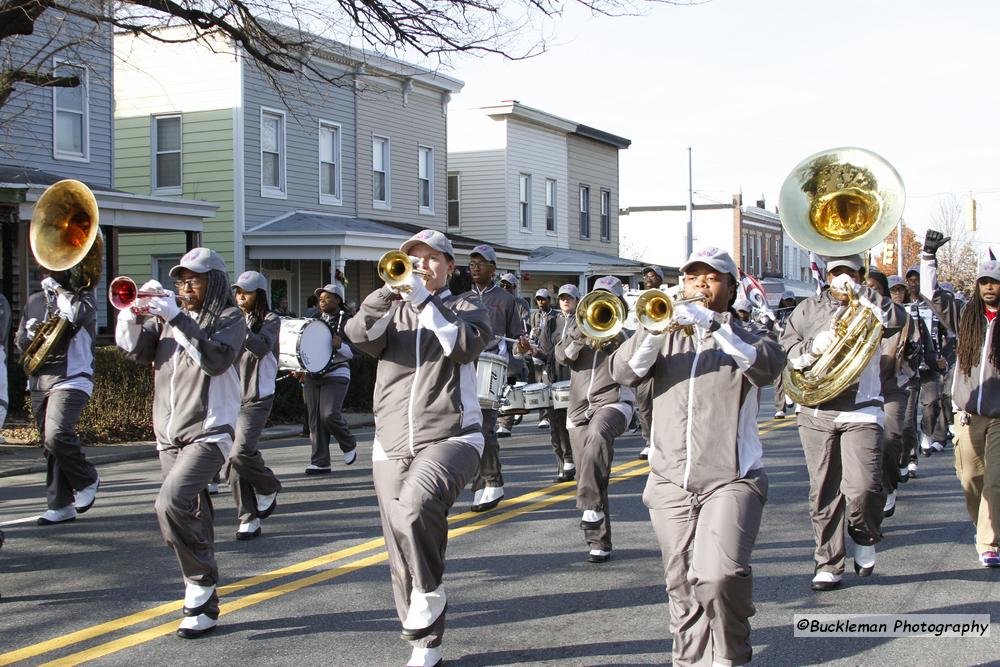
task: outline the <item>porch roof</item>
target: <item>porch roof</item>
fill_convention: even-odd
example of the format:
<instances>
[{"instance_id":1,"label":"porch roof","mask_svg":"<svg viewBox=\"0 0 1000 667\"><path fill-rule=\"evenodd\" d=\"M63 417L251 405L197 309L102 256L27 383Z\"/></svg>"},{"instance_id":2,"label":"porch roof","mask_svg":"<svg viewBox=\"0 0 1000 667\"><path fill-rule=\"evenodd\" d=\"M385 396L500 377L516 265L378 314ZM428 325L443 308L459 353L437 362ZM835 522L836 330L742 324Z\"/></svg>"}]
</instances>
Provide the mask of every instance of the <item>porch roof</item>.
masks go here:
<instances>
[{"instance_id":1,"label":"porch roof","mask_svg":"<svg viewBox=\"0 0 1000 667\"><path fill-rule=\"evenodd\" d=\"M521 264L522 271L565 274L576 273L593 275L604 274L617 275L639 273L645 264L638 261L590 251L564 248L547 247L543 246L532 251L530 258Z\"/></svg>"}]
</instances>

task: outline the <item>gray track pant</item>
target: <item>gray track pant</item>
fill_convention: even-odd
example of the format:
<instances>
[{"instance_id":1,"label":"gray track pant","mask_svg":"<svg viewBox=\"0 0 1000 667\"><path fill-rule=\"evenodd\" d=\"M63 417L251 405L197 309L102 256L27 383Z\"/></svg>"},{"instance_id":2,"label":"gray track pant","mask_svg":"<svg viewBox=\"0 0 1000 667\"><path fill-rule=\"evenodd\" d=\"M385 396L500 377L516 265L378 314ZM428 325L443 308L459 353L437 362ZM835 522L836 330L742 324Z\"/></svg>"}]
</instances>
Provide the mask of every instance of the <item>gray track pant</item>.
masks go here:
<instances>
[{"instance_id":1,"label":"gray track pant","mask_svg":"<svg viewBox=\"0 0 1000 667\"><path fill-rule=\"evenodd\" d=\"M941 375L936 372L923 372L921 376L920 395L919 399L921 407L921 429L924 434L933 441L944 444L949 438L948 426L942 404L942 384Z\"/></svg>"},{"instance_id":2,"label":"gray track pant","mask_svg":"<svg viewBox=\"0 0 1000 667\"><path fill-rule=\"evenodd\" d=\"M77 424L90 398L86 392L75 389L57 389L46 392L32 392L31 397L34 419L42 440L47 467L46 477L47 505L49 509L56 510L66 507L74 502L74 494L92 484L98 479L97 471L84 455L81 442L76 433Z\"/></svg>"},{"instance_id":3,"label":"gray track pant","mask_svg":"<svg viewBox=\"0 0 1000 667\"><path fill-rule=\"evenodd\" d=\"M904 453L903 445L904 441L904 433L907 423L907 413L909 394L905 389L884 395L885 426L882 433L883 445L883 452L882 461L883 475L882 480L884 493L889 494L897 489L900 477L899 470L906 465L903 461Z\"/></svg>"},{"instance_id":4,"label":"gray track pant","mask_svg":"<svg viewBox=\"0 0 1000 667\"><path fill-rule=\"evenodd\" d=\"M272 408L274 397L272 396L260 401L242 404L236 426L236 436L226 467L228 482L236 505L239 523L248 523L258 516L256 498L256 494L269 495L276 493L281 489L281 485L275 475L265 464L264 459L258 448L259 438Z\"/></svg>"},{"instance_id":5,"label":"gray track pant","mask_svg":"<svg viewBox=\"0 0 1000 667\"><path fill-rule=\"evenodd\" d=\"M653 404L653 382L651 378L642 382L636 389L636 405L638 412L642 437L646 446L650 446L650 439Z\"/></svg>"},{"instance_id":6,"label":"gray track pant","mask_svg":"<svg viewBox=\"0 0 1000 667\"><path fill-rule=\"evenodd\" d=\"M503 487L503 481L499 451L499 443L495 432L499 411L483 408L482 412L483 424L482 430L484 438L484 450L477 469L473 478L471 488L473 492L477 491L487 486L494 487Z\"/></svg>"},{"instance_id":7,"label":"gray track pant","mask_svg":"<svg viewBox=\"0 0 1000 667\"><path fill-rule=\"evenodd\" d=\"M425 447L412 458L373 461L373 479L387 551L397 613L402 623L408 612L411 591L432 592L442 584L448 535L447 514L462 489L474 473L479 459L478 451L469 444L452 440L445 440ZM410 643L416 647L433 647L441 644L445 626L445 614L441 613L428 636Z\"/></svg>"},{"instance_id":8,"label":"gray track pant","mask_svg":"<svg viewBox=\"0 0 1000 667\"><path fill-rule=\"evenodd\" d=\"M357 445L355 437L351 432L342 414L342 407L350 382L347 378L332 378L312 379L307 377L304 384L304 392L310 427L310 440L312 447L311 464L325 468L331 466L330 451L330 441L331 435L336 438L342 452L349 452L355 449Z\"/></svg>"},{"instance_id":9,"label":"gray track pant","mask_svg":"<svg viewBox=\"0 0 1000 667\"><path fill-rule=\"evenodd\" d=\"M673 665L708 665L714 664L741 665L749 662L752 655L749 618L755 613L752 597L752 571L750 557L759 529L768 490L768 479L763 469L749 471L747 476L705 494L693 494L653 473L649 476L643 495L661 550L669 604Z\"/></svg>"},{"instance_id":10,"label":"gray track pant","mask_svg":"<svg viewBox=\"0 0 1000 667\"><path fill-rule=\"evenodd\" d=\"M809 503L814 532L816 570L839 574L843 572L846 558L844 520L846 515L848 533L856 544L871 545L880 542L885 496L882 486L882 471L881 426L873 423L847 423L818 418L801 411L798 416L798 429L804 452L810 480Z\"/></svg>"},{"instance_id":11,"label":"gray track pant","mask_svg":"<svg viewBox=\"0 0 1000 667\"><path fill-rule=\"evenodd\" d=\"M591 549L612 550L608 485L614 450L614 440L625 431L628 421L621 411L607 406L598 410L588 423L578 425L568 429L576 465L577 497L576 507L580 510L604 511L605 517L599 529L584 531L585 539Z\"/></svg>"},{"instance_id":12,"label":"gray track pant","mask_svg":"<svg viewBox=\"0 0 1000 667\"><path fill-rule=\"evenodd\" d=\"M550 440L557 460L558 472L562 472L566 463L573 464L574 460L569 433L566 427L567 415L567 408L556 409L550 408L548 411L548 416L550 423Z\"/></svg>"},{"instance_id":13,"label":"gray track pant","mask_svg":"<svg viewBox=\"0 0 1000 667\"><path fill-rule=\"evenodd\" d=\"M219 579L214 548L213 507L207 491L208 484L226 461L219 444L194 442L181 448L173 447L159 451L163 482L155 503L156 514L164 540L175 552L185 581L200 586L216 585Z\"/></svg>"}]
</instances>

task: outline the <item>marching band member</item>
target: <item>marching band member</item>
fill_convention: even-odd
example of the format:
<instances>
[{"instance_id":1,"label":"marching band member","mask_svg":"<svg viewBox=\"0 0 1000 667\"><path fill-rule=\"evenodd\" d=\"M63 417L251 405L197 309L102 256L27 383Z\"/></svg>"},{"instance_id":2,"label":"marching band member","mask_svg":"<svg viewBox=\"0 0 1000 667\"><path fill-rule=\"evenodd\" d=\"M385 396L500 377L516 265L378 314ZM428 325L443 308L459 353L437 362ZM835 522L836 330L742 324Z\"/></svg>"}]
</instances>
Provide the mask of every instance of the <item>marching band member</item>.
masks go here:
<instances>
[{"instance_id":1,"label":"marching band member","mask_svg":"<svg viewBox=\"0 0 1000 667\"><path fill-rule=\"evenodd\" d=\"M236 538L242 541L254 539L261 534L260 522L274 511L281 484L274 474L266 465L257 445L273 405L278 364L278 347L281 324L280 317L269 310L267 295L267 279L257 271L247 271L240 275L233 287L236 292L236 302L245 315L247 330L245 341L237 363L241 384L241 405L236 427L234 443L227 466L228 481L236 504L239 523Z\"/></svg>"},{"instance_id":2,"label":"marching band member","mask_svg":"<svg viewBox=\"0 0 1000 667\"><path fill-rule=\"evenodd\" d=\"M571 325L575 325L575 317L576 305L579 299L579 289L573 284L564 284L558 291L559 312L551 320L551 326L542 327L538 344L532 351L546 369L551 383L570 380L570 370L566 365L558 362L554 353L556 345L563 341ZM575 480L576 469L569 433L566 426L567 408L552 409L548 411L550 424L550 438L557 462L557 474L555 481L560 483Z\"/></svg>"},{"instance_id":3,"label":"marching band member","mask_svg":"<svg viewBox=\"0 0 1000 667\"><path fill-rule=\"evenodd\" d=\"M514 297L522 327L525 332L529 331L530 305L526 299L517 295L517 287L518 281L516 275L509 272L502 275L499 282L501 287ZM525 359L513 354L507 374L508 385L512 386L518 381L530 381L533 370L530 365L530 356ZM498 417L497 437L511 437L512 427L522 422L522 414L514 415L507 414Z\"/></svg>"},{"instance_id":4,"label":"marching band member","mask_svg":"<svg viewBox=\"0 0 1000 667\"><path fill-rule=\"evenodd\" d=\"M895 437L896 431L900 433L901 443L898 464L898 481L903 484L910 478L916 478L918 470L918 445L917 408L920 391L920 376L919 369L921 365L931 367L935 362L935 354L924 320L914 313L907 321L909 330L908 350L903 354L906 360L905 367L901 367L900 372L908 376L907 381L902 385L906 403L901 407L890 403L893 398L899 398L890 386L889 395L883 392L886 402L886 429L887 437ZM899 276L890 276L887 280L890 296L894 303L905 308L908 303L908 289L904 279ZM896 419L902 420L897 426ZM889 507L890 499L886 499ZM887 382L883 376L883 383Z\"/></svg>"},{"instance_id":5,"label":"marching band member","mask_svg":"<svg viewBox=\"0 0 1000 667\"><path fill-rule=\"evenodd\" d=\"M745 329L754 325L751 318L753 307L750 301L746 299L737 299L733 304L732 308L735 312L738 319L744 326Z\"/></svg>"},{"instance_id":6,"label":"marching band member","mask_svg":"<svg viewBox=\"0 0 1000 667\"><path fill-rule=\"evenodd\" d=\"M343 328L348 318L344 303L344 288L339 284L328 284L314 292L319 300L319 317L332 329L335 354L328 369L322 374L306 374L303 384L309 422L310 440L312 446L311 463L305 468L305 474L331 474L330 443L331 434L336 439L343 454L345 465L352 465L356 459L357 442L342 414L342 407L350 382L350 371L349 360L353 358L353 350L343 339Z\"/></svg>"},{"instance_id":7,"label":"marching band member","mask_svg":"<svg viewBox=\"0 0 1000 667\"><path fill-rule=\"evenodd\" d=\"M4 295L0 292L0 430L3 427L8 409L8 385L6 359L7 344L10 331L12 314L9 302ZM0 435L0 445L7 441Z\"/></svg>"},{"instance_id":8,"label":"marching band member","mask_svg":"<svg viewBox=\"0 0 1000 667\"><path fill-rule=\"evenodd\" d=\"M944 323L958 319L957 340L957 365L951 390L952 398L958 411L955 417L955 468L963 489L968 513L976 529L976 547L980 563L986 567L1000 567L1000 460L1000 393L988 389L1000 379L1000 329L996 321L1000 300L1000 262L990 260L979 264L972 300L962 309L961 318L955 318L958 307L955 299L937 285L935 252L949 239L931 229L925 238L921 266L921 293L931 298L935 310L941 314Z\"/></svg>"},{"instance_id":9,"label":"marching band member","mask_svg":"<svg viewBox=\"0 0 1000 667\"><path fill-rule=\"evenodd\" d=\"M37 524L43 526L73 521L77 515L88 511L95 501L100 482L96 469L85 457L76 429L81 416L93 393L94 352L97 329L96 318L97 309L93 287L75 289L72 284L71 271L51 272L41 283L43 290L30 296L26 302L15 340L16 346L23 354L39 329L53 313L70 324L67 334L53 347L40 367L28 377L33 416L43 445L46 462L47 511L37 519Z\"/></svg>"},{"instance_id":10,"label":"marching band member","mask_svg":"<svg viewBox=\"0 0 1000 667\"><path fill-rule=\"evenodd\" d=\"M775 333L780 337L780 334L783 329L784 323L794 308L796 304L794 292L787 290L783 292L776 311L777 320L774 324ZM774 402L775 408L774 419L784 419L787 412L791 410L794 406L788 399L784 391L783 381L783 377L780 373L774 384Z\"/></svg>"},{"instance_id":11,"label":"marching band member","mask_svg":"<svg viewBox=\"0 0 1000 667\"><path fill-rule=\"evenodd\" d=\"M469 267L473 285L471 290L461 296L468 298L478 298L489 313L494 340L490 342L484 351L506 356L510 368L513 363L514 353L506 338L524 340L524 327L517 304L513 296L494 282L493 278L496 268L496 253L491 246L483 244L471 250ZM472 481L474 496L470 509L475 512L487 511L497 506L504 496L503 481L497 435L509 435L509 431L497 431L498 410L484 408L482 424L485 443L478 469Z\"/></svg>"},{"instance_id":12,"label":"marching band member","mask_svg":"<svg viewBox=\"0 0 1000 667\"><path fill-rule=\"evenodd\" d=\"M120 310L116 330L116 344L137 363L154 368L153 423L163 480L155 505L161 533L178 558L185 583L183 617L176 634L183 638L197 638L215 629L219 612L217 588L219 577L214 548L213 507L206 486L225 463L231 449L240 408L240 384L237 362L246 338L245 316L234 305L225 262L216 252L207 248L196 248L186 253L168 275L176 279L175 287L185 307L179 308L172 292L149 299L149 312L156 317L138 317L130 308ZM141 290L161 289L155 279L142 286Z\"/></svg>"},{"instance_id":13,"label":"marching band member","mask_svg":"<svg viewBox=\"0 0 1000 667\"><path fill-rule=\"evenodd\" d=\"M649 475L643 495L661 549L669 602L673 665L711 664L744 665L752 658L749 617L753 615L751 554L767 497L768 481L762 462L762 447L756 425L760 387L770 384L782 369L785 354L773 339L752 333L729 310L735 299L739 272L729 254L715 247L696 251L682 268L685 298L705 295L705 303L677 304L673 316L678 324L694 326L692 336L679 331L657 334L642 328L611 357L612 379L633 387L646 380L653 382L653 436Z\"/></svg>"},{"instance_id":14,"label":"marching band member","mask_svg":"<svg viewBox=\"0 0 1000 667\"><path fill-rule=\"evenodd\" d=\"M882 460L881 439L884 416L878 356L874 354L857 381L830 400L815 407L797 406L797 423L810 478L809 504L816 545L813 590L830 590L840 585L846 557L843 525L846 513L848 533L855 544L854 567L858 576L867 577L873 572L876 559L875 545L882 540L881 526L886 497L882 485ZM872 309L883 325L883 337L891 336L902 327L906 314L901 308L863 284L865 265L863 256L828 257L826 266L829 289L800 303L789 317L780 340L788 356L787 363L797 369L809 369L836 341L836 335L830 328L832 319L849 299L848 291L853 292L864 308Z\"/></svg>"},{"instance_id":15,"label":"marching band member","mask_svg":"<svg viewBox=\"0 0 1000 667\"><path fill-rule=\"evenodd\" d=\"M535 294L535 301L537 309L530 313L529 326L529 344L536 348L542 336L554 332L557 314L555 309L551 305L551 294L547 288L539 288ZM532 373L531 382L551 384L557 380L550 379L549 368L544 359L532 353L531 362ZM538 429L550 428L550 417L551 407L539 411Z\"/></svg>"},{"instance_id":16,"label":"marching band member","mask_svg":"<svg viewBox=\"0 0 1000 667\"><path fill-rule=\"evenodd\" d=\"M914 266L907 271L906 280L910 298L910 306L924 321L934 353L934 363L930 365L922 364L920 370L920 379L921 431L919 450L925 457L943 451L949 435L942 406L942 373L947 370L947 362L943 354L946 337L946 330L937 313L929 301L930 297L921 295L921 274L920 267Z\"/></svg>"},{"instance_id":17,"label":"marching band member","mask_svg":"<svg viewBox=\"0 0 1000 667\"><path fill-rule=\"evenodd\" d=\"M564 336L555 346L555 360L571 369L570 405L567 412L567 423L576 471L577 485L577 508L583 512L580 525L590 549L586 561L593 563L602 563L610 560L612 548L609 501L607 492L614 449L614 440L624 432L633 414L635 394L631 387L623 387L612 378L609 361L611 354L627 339L624 331L597 349L588 344L574 317L569 323ZM620 300L627 311L621 280L606 275L595 282L593 290L608 292Z\"/></svg>"},{"instance_id":18,"label":"marching band member","mask_svg":"<svg viewBox=\"0 0 1000 667\"><path fill-rule=\"evenodd\" d=\"M408 666L440 665L447 599L442 583L448 531L447 514L464 486L475 473L484 445L482 415L476 396L476 359L491 341L490 316L478 299L453 295L446 286L455 264L452 243L439 231L423 230L402 244L400 250L414 258L414 267L430 274L423 278L414 273L400 293L386 286L370 294L347 325L346 335L360 350L378 359L374 404L378 416L372 454L374 483L388 555L397 612L403 626L402 637L414 646Z\"/></svg>"},{"instance_id":19,"label":"marching band member","mask_svg":"<svg viewBox=\"0 0 1000 667\"><path fill-rule=\"evenodd\" d=\"M650 433L652 417L652 395L651 382L645 382L635 388L636 396L636 406L643 442L643 447L640 451L638 458L644 460L648 460L650 448ZM645 290L662 288L664 278L663 271L659 266L653 265L642 268L643 284Z\"/></svg>"}]
</instances>

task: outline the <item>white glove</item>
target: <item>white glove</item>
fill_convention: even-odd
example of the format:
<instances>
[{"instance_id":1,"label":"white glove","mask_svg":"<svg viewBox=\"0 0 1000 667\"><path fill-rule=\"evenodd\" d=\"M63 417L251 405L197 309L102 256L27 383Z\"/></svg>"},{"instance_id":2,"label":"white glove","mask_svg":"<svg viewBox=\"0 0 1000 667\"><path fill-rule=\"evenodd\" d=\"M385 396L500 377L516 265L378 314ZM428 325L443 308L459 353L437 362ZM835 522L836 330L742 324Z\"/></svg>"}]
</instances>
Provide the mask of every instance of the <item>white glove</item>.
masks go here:
<instances>
[{"instance_id":1,"label":"white glove","mask_svg":"<svg viewBox=\"0 0 1000 667\"><path fill-rule=\"evenodd\" d=\"M29 342L35 337L36 333L35 325L36 325L38 321L37 318L32 318L27 320L25 324L26 337Z\"/></svg>"},{"instance_id":2,"label":"white glove","mask_svg":"<svg viewBox=\"0 0 1000 667\"><path fill-rule=\"evenodd\" d=\"M41 281L41 287L45 290L53 293L57 293L59 289L63 289L59 282L50 276Z\"/></svg>"},{"instance_id":3,"label":"white glove","mask_svg":"<svg viewBox=\"0 0 1000 667\"><path fill-rule=\"evenodd\" d=\"M416 304L421 304L430 297L430 293L427 289L421 277L413 273L411 273L406 283L401 286L400 294L403 300L409 302Z\"/></svg>"},{"instance_id":4,"label":"white glove","mask_svg":"<svg viewBox=\"0 0 1000 667\"><path fill-rule=\"evenodd\" d=\"M117 321L123 323L130 323L137 322L137 316L131 308L124 308L118 311Z\"/></svg>"},{"instance_id":5,"label":"white glove","mask_svg":"<svg viewBox=\"0 0 1000 667\"><path fill-rule=\"evenodd\" d=\"M163 290L163 287L161 283L155 279L151 279L142 285L139 289L139 291L144 291Z\"/></svg>"},{"instance_id":6,"label":"white glove","mask_svg":"<svg viewBox=\"0 0 1000 667\"><path fill-rule=\"evenodd\" d=\"M673 315L676 322L681 325L693 325L708 329L715 321L715 312L698 302L679 305L674 308Z\"/></svg>"},{"instance_id":7,"label":"white glove","mask_svg":"<svg viewBox=\"0 0 1000 667\"><path fill-rule=\"evenodd\" d=\"M824 330L817 335L814 339L811 346L811 353L814 355L821 355L831 347L837 341L835 334L829 330Z\"/></svg>"},{"instance_id":8,"label":"white glove","mask_svg":"<svg viewBox=\"0 0 1000 667\"><path fill-rule=\"evenodd\" d=\"M160 297L150 297L148 305L150 313L162 318L164 322L170 322L179 314L180 310L177 304L173 292L167 291L167 295Z\"/></svg>"},{"instance_id":9,"label":"white glove","mask_svg":"<svg viewBox=\"0 0 1000 667\"><path fill-rule=\"evenodd\" d=\"M830 284L830 288L846 294L851 293L858 295L861 290L861 285L857 284L848 274L839 274L833 278Z\"/></svg>"}]
</instances>

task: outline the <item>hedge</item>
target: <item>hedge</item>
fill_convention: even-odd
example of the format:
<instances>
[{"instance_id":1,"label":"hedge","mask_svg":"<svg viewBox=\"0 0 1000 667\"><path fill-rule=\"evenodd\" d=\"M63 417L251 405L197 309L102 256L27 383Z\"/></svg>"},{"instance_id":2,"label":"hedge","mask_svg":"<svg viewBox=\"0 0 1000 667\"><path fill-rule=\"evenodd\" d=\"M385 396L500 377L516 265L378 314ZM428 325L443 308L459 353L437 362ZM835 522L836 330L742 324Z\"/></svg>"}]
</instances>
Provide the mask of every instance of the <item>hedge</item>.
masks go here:
<instances>
[{"instance_id":1,"label":"hedge","mask_svg":"<svg viewBox=\"0 0 1000 667\"><path fill-rule=\"evenodd\" d=\"M93 396L82 416L78 429L78 436L87 444L111 443L154 439L151 420L153 394L153 371L127 359L115 345L96 348L96 370ZM7 426L14 426L4 431L5 436L38 443L39 437L31 416L30 394L20 391L26 386L24 373L15 358L8 366L8 377L11 399ZM376 362L370 357L361 355L351 360L352 382L343 406L346 411L368 412L372 410ZM278 381L274 406L271 415L271 423L302 423L306 417L300 384L293 379ZM30 426L22 427L26 421Z\"/></svg>"}]
</instances>

